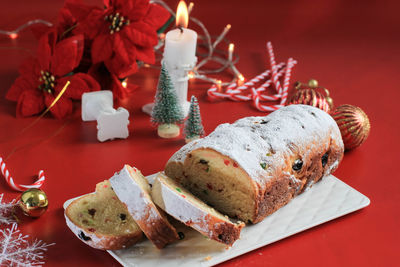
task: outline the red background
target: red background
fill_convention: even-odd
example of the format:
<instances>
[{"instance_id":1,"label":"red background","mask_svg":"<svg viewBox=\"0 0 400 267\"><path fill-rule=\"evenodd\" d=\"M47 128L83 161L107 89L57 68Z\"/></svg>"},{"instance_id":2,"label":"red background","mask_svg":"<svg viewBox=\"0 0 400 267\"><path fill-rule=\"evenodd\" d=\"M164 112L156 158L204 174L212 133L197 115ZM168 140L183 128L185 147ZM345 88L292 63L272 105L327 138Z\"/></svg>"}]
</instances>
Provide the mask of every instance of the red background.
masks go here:
<instances>
[{"instance_id":1,"label":"red background","mask_svg":"<svg viewBox=\"0 0 400 267\"><path fill-rule=\"evenodd\" d=\"M364 209L246 254L221 265L228 266L291 266L296 265L319 266L396 266L399 247L400 203L398 167L400 130L397 110L400 93L398 78L400 63L399 4L381 1L242 1L220 0L216 1L196 1L192 15L202 20L211 33L218 34L227 23L233 24L228 36L235 44L236 51L241 57L237 65L246 78L250 78L269 67L265 47L266 41L273 41L278 62L293 56L299 62L293 72L293 80L307 81L311 76L330 89L335 104L351 104L362 107L368 115L372 126L369 138L360 148L347 153L335 175L370 198L372 204ZM152 174L162 169L170 156L185 143L183 139L165 140L158 138L147 117L139 108L153 99L158 74L156 70L142 69L129 80L142 86L129 100L122 104L130 110L132 120L129 139L102 143L96 141L96 123L82 123L79 108L72 119L58 136L17 151L8 161L8 166L18 183L30 183L40 168L45 170L47 180L44 187L50 202L49 210L38 220L28 220L21 225L21 232L57 245L49 248L46 254L46 266L118 266L117 262L106 253L86 246L69 231L64 222L62 205L65 200L93 191L96 183L108 178L126 162L142 170L144 174ZM35 118L15 119L15 104L5 100L4 95L17 76L17 67L29 53L35 53L36 41L27 29L16 41L0 35L0 154L4 156L17 146L31 143L56 131L65 122L46 117L33 128L21 136L15 136ZM13 29L31 19L38 18L53 21L63 1L40 0L3 1L0 10L0 29ZM206 132L210 133L219 123L230 122L245 116L262 115L248 103L223 102L211 104L206 97L207 84L191 83L189 93L198 96ZM18 196L0 179L0 190L8 200ZM173 7L177 1L168 1Z\"/></svg>"}]
</instances>

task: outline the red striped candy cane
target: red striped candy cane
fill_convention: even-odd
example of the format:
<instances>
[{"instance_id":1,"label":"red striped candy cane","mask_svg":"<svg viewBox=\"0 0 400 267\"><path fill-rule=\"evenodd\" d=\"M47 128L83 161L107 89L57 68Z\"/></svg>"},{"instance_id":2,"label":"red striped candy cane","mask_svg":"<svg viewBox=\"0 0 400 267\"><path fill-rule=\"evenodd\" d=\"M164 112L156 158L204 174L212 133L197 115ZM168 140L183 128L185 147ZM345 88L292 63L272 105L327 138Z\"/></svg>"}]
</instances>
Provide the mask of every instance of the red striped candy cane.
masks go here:
<instances>
[{"instance_id":1,"label":"red striped candy cane","mask_svg":"<svg viewBox=\"0 0 400 267\"><path fill-rule=\"evenodd\" d=\"M253 97L253 103L256 108L261 111L273 111L277 110L282 107L284 106L282 105L263 105L259 102L260 98L260 94L254 88L252 89Z\"/></svg>"},{"instance_id":2,"label":"red striped candy cane","mask_svg":"<svg viewBox=\"0 0 400 267\"><path fill-rule=\"evenodd\" d=\"M273 43L269 42L267 44L267 50L269 55L271 67L272 75L272 79L274 83L275 87L277 91L281 96L282 93L282 88L280 84L279 79L277 76L277 68L273 49L272 44Z\"/></svg>"},{"instance_id":3,"label":"red striped candy cane","mask_svg":"<svg viewBox=\"0 0 400 267\"><path fill-rule=\"evenodd\" d=\"M38 176L38 180L34 183L30 185L25 185L15 184L15 183L8 170L6 166L6 164L0 156L0 166L1 172L3 175L6 181L11 188L17 191L21 191L21 192L31 188L39 188L44 184L45 180L45 178L43 170L40 170Z\"/></svg>"},{"instance_id":4,"label":"red striped candy cane","mask_svg":"<svg viewBox=\"0 0 400 267\"><path fill-rule=\"evenodd\" d=\"M283 105L286 103L287 98L288 94L288 90L290 82L291 72L292 69L296 63L293 59L294 58L289 58L287 64L285 74L284 82L283 87L283 91L281 100L280 104Z\"/></svg>"}]
</instances>

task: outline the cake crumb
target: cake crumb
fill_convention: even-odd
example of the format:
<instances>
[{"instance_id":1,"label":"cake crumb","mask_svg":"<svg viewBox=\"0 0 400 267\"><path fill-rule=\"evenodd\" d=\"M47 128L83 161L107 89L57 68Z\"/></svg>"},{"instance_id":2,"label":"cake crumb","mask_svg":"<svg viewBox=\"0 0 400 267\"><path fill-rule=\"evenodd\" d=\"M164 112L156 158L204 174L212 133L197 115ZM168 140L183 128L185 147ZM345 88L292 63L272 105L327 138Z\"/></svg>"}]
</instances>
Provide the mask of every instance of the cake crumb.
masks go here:
<instances>
[{"instance_id":1,"label":"cake crumb","mask_svg":"<svg viewBox=\"0 0 400 267\"><path fill-rule=\"evenodd\" d=\"M209 261L213 258L210 256L208 256L204 258L205 261Z\"/></svg>"}]
</instances>

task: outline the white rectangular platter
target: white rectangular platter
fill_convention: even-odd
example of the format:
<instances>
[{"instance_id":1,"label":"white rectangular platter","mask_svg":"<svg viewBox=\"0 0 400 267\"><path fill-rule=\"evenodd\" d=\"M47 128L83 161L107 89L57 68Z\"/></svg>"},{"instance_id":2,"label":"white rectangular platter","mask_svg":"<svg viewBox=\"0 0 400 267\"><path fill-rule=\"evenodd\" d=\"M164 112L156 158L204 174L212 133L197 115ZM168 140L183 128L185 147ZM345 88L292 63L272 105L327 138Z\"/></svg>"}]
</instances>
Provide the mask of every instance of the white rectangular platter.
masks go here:
<instances>
[{"instance_id":1,"label":"white rectangular platter","mask_svg":"<svg viewBox=\"0 0 400 267\"><path fill-rule=\"evenodd\" d=\"M170 245L161 250L156 249L149 240L145 240L129 248L122 250L108 251L116 260L124 266L169 266L173 267L184 266L212 266L287 237L365 207L370 204L370 199L332 175L323 179L308 190L295 198L291 202L268 217L260 223L243 228L240 239L230 248L204 237L200 234L182 225L177 225L177 230L183 232L185 236L183 240ZM65 209L73 199L64 202ZM147 177L151 183L155 175L151 175Z\"/></svg>"}]
</instances>

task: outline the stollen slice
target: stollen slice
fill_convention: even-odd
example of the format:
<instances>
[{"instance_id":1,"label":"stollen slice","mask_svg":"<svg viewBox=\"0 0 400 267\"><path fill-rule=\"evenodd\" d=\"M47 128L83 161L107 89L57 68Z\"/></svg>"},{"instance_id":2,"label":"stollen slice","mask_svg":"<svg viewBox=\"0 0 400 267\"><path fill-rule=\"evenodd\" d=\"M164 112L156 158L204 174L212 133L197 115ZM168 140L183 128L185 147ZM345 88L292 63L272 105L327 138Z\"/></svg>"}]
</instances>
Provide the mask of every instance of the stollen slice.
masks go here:
<instances>
[{"instance_id":1,"label":"stollen slice","mask_svg":"<svg viewBox=\"0 0 400 267\"><path fill-rule=\"evenodd\" d=\"M207 205L193 195L173 180L168 177L163 173L158 173L152 188L152 197L155 203L167 213L176 219L189 226L211 239L230 246L240 237L241 230L244 226L244 222L233 223L228 217L223 215Z\"/></svg>"},{"instance_id":2,"label":"stollen slice","mask_svg":"<svg viewBox=\"0 0 400 267\"><path fill-rule=\"evenodd\" d=\"M89 194L75 200L65 209L65 217L67 225L76 236L82 241L93 248L105 250L111 250L122 249L134 244L140 240L143 236L142 232L131 216L123 203L122 204L111 188L109 181L105 181L97 184L95 193Z\"/></svg>"},{"instance_id":3,"label":"stollen slice","mask_svg":"<svg viewBox=\"0 0 400 267\"><path fill-rule=\"evenodd\" d=\"M122 170L114 175L110 180L111 186L118 197L126 206L130 214L150 241L158 248L160 249L166 246L166 245L179 239L176 229L170 224L162 210L159 210L153 202L150 193L151 189L146 179L139 170L126 164Z\"/></svg>"}]
</instances>

